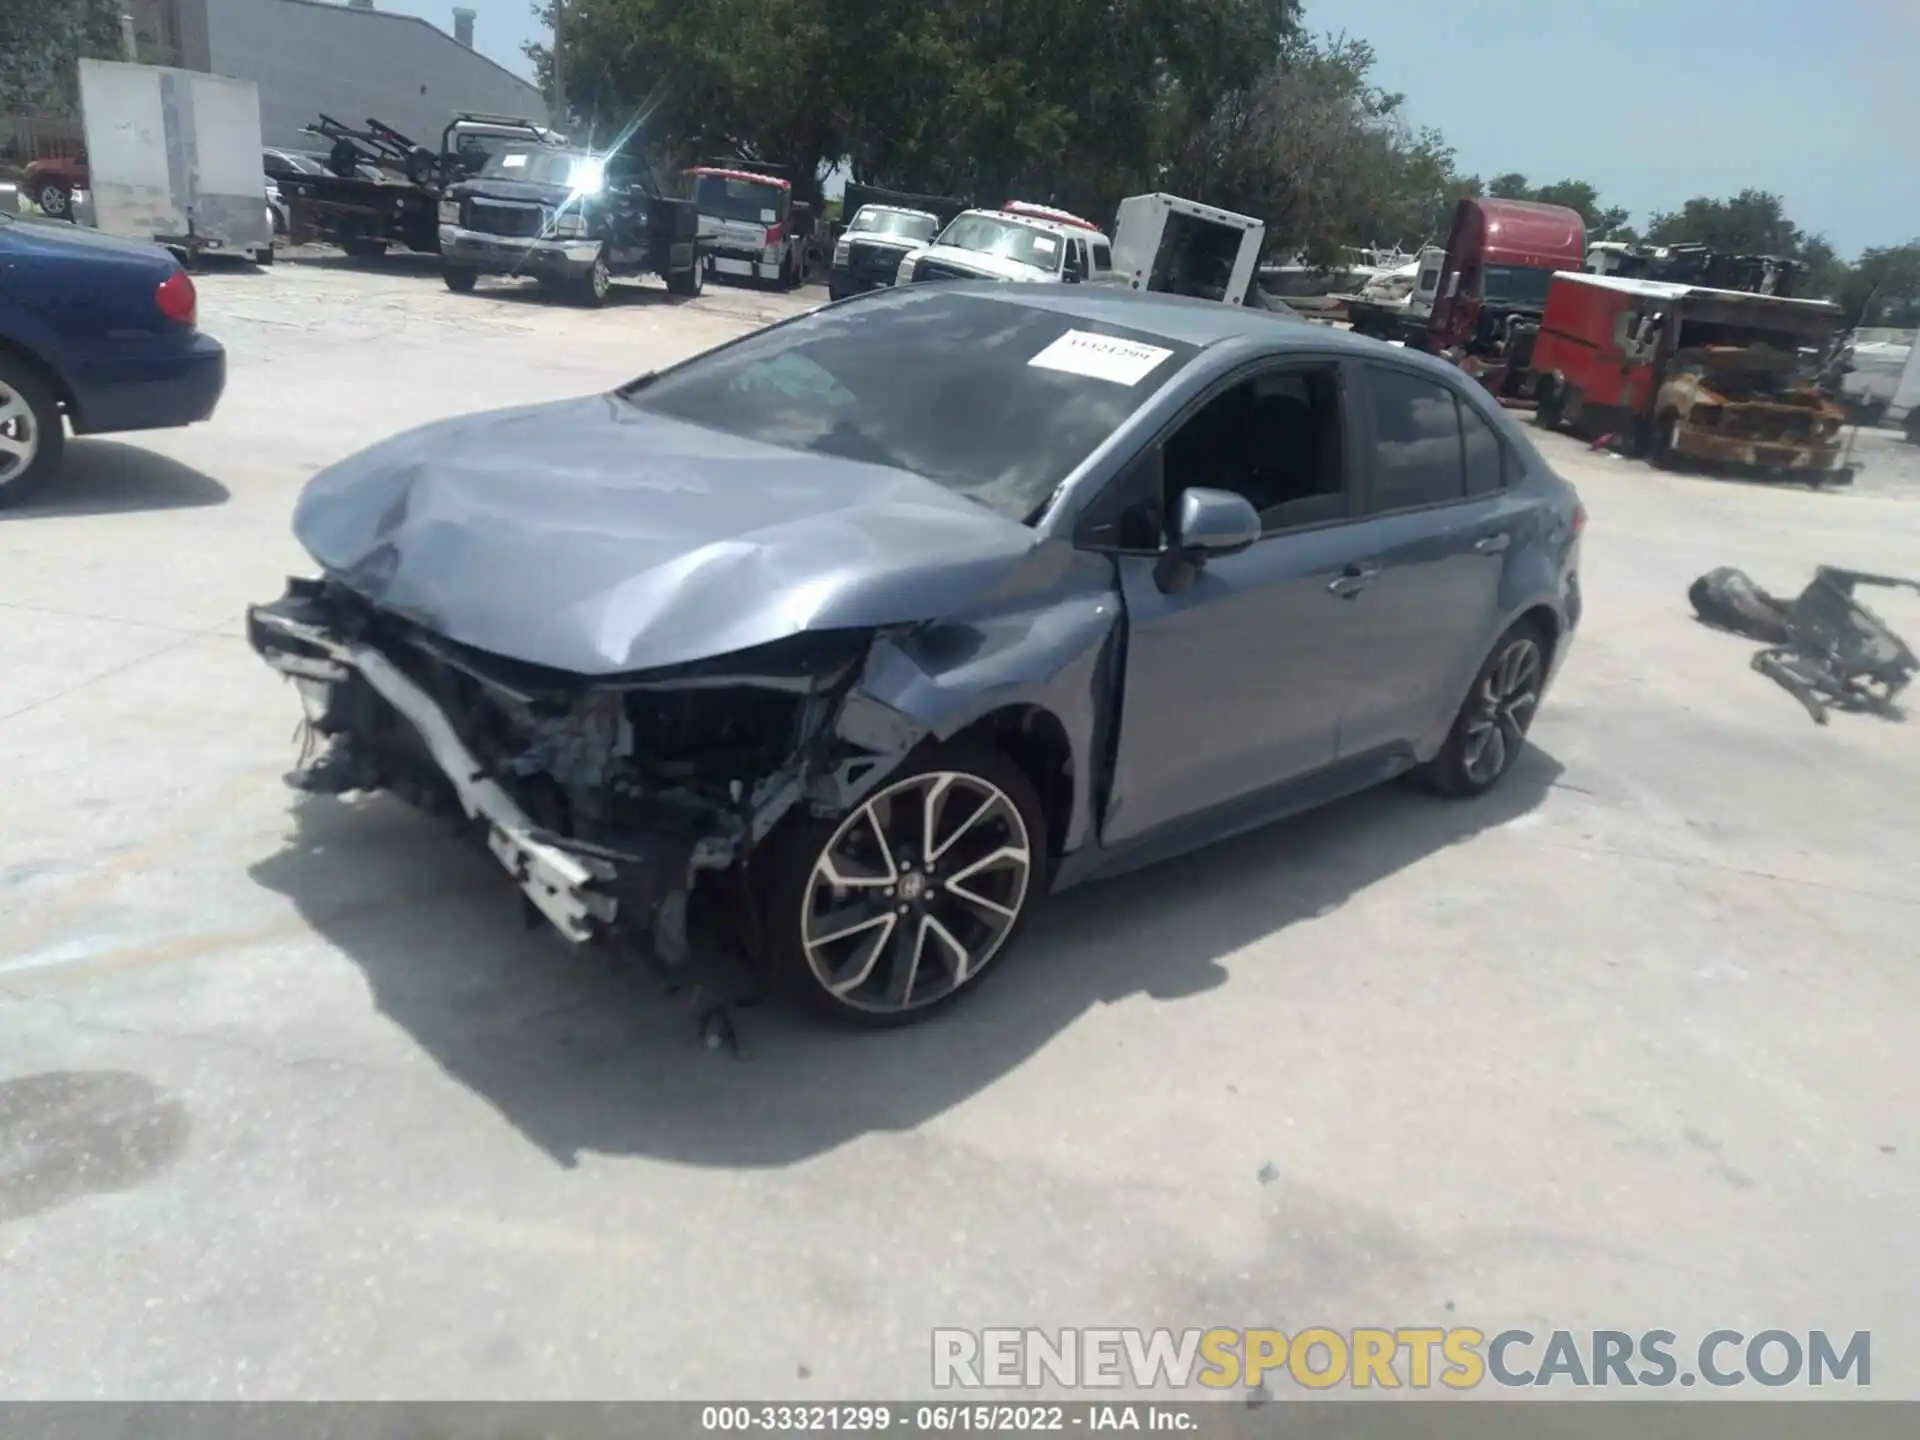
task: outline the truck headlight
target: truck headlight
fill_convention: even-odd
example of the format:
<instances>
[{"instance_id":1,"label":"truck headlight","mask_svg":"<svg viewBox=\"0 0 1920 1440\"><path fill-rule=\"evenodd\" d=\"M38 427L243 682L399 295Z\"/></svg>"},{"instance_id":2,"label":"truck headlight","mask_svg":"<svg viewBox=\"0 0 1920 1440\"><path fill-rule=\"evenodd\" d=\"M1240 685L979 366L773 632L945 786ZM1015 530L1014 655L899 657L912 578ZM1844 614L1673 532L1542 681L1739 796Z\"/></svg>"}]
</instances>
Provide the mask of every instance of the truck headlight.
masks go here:
<instances>
[{"instance_id":1,"label":"truck headlight","mask_svg":"<svg viewBox=\"0 0 1920 1440\"><path fill-rule=\"evenodd\" d=\"M443 197L438 204L438 218L441 223L452 224L458 224L460 219L460 200Z\"/></svg>"},{"instance_id":2,"label":"truck headlight","mask_svg":"<svg viewBox=\"0 0 1920 1440\"><path fill-rule=\"evenodd\" d=\"M585 217L577 212L568 212L554 216L551 233L556 237L570 238L586 236L587 224Z\"/></svg>"},{"instance_id":3,"label":"truck headlight","mask_svg":"<svg viewBox=\"0 0 1920 1440\"><path fill-rule=\"evenodd\" d=\"M916 259L912 257L903 257L896 267L896 282L907 282L913 279L917 263Z\"/></svg>"},{"instance_id":4,"label":"truck headlight","mask_svg":"<svg viewBox=\"0 0 1920 1440\"><path fill-rule=\"evenodd\" d=\"M836 243L833 253L832 263L837 266L846 264L849 260L851 243L850 239L844 237Z\"/></svg>"}]
</instances>

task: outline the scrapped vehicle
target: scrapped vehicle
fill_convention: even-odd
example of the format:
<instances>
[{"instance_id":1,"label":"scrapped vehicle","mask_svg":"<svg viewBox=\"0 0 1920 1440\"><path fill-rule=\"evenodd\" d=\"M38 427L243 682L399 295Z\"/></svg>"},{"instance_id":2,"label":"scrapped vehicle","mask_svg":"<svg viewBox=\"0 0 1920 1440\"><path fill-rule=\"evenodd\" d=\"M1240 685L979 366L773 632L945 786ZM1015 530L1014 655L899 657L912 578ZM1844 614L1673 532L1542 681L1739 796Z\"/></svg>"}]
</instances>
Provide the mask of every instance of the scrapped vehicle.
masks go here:
<instances>
[{"instance_id":1,"label":"scrapped vehicle","mask_svg":"<svg viewBox=\"0 0 1920 1440\"><path fill-rule=\"evenodd\" d=\"M183 426L211 416L225 387L225 355L218 342L197 330L197 300L194 283L167 251L152 244L121 239L79 227L0 215L0 508L24 501L56 479L68 425L79 436Z\"/></svg>"},{"instance_id":2,"label":"scrapped vehicle","mask_svg":"<svg viewBox=\"0 0 1920 1440\"><path fill-rule=\"evenodd\" d=\"M1265 238L1265 222L1177 196L1157 193L1125 197L1118 208L1113 241L1114 269L1132 289L1188 296L1239 305L1256 292L1256 270Z\"/></svg>"},{"instance_id":3,"label":"scrapped vehicle","mask_svg":"<svg viewBox=\"0 0 1920 1440\"><path fill-rule=\"evenodd\" d=\"M704 240L693 203L664 194L658 176L643 156L626 150L607 155L541 143L501 144L491 152L476 177L450 186L440 203L440 247L445 285L459 294L472 291L480 274L532 277L590 307L605 304L615 275L656 274L674 295L697 296L704 286Z\"/></svg>"},{"instance_id":4,"label":"scrapped vehicle","mask_svg":"<svg viewBox=\"0 0 1920 1440\"><path fill-rule=\"evenodd\" d=\"M1458 201L1425 334L1418 339L1425 349L1456 364L1498 396L1526 398L1533 394L1532 351L1554 274L1580 271L1586 259L1585 223L1577 210L1530 202L1469 198Z\"/></svg>"},{"instance_id":5,"label":"scrapped vehicle","mask_svg":"<svg viewBox=\"0 0 1920 1440\"><path fill-rule=\"evenodd\" d=\"M859 210L835 244L829 281L829 299L837 300L894 284L903 257L931 242L941 226L937 216L924 211L870 203Z\"/></svg>"},{"instance_id":6,"label":"scrapped vehicle","mask_svg":"<svg viewBox=\"0 0 1920 1440\"><path fill-rule=\"evenodd\" d=\"M46 216L56 219L72 219L75 192L89 189L89 169L85 154L37 159L26 165L20 188Z\"/></svg>"},{"instance_id":7,"label":"scrapped vehicle","mask_svg":"<svg viewBox=\"0 0 1920 1440\"><path fill-rule=\"evenodd\" d=\"M1580 618L1578 499L1491 399L1434 359L1219 304L1091 288L954 284L898 287L773 326L605 394L441 422L379 444L315 476L297 503L293 529L322 572L248 612L251 645L298 686L325 753L290 782L312 794L388 789L483 836L532 909L573 940L648 940L661 964L690 964L689 914L726 928L771 981L844 1018L887 1024L927 1013L985 976L1046 893L1129 869L1416 769L1452 795L1482 793L1511 769Z\"/></svg>"},{"instance_id":8,"label":"scrapped vehicle","mask_svg":"<svg viewBox=\"0 0 1920 1440\"><path fill-rule=\"evenodd\" d=\"M1027 283L1080 283L1125 284L1124 278L1114 269L1111 241L1086 225L1004 211L969 210L956 217L927 248L911 251L901 262L898 273L899 283L941 280L994 280Z\"/></svg>"},{"instance_id":9,"label":"scrapped vehicle","mask_svg":"<svg viewBox=\"0 0 1920 1440\"><path fill-rule=\"evenodd\" d=\"M1860 327L1846 337L1839 358L1843 371L1839 384L1840 399L1862 423L1876 424L1886 415L1894 399L1917 337L1913 328L1881 327Z\"/></svg>"},{"instance_id":10,"label":"scrapped vehicle","mask_svg":"<svg viewBox=\"0 0 1920 1440\"><path fill-rule=\"evenodd\" d=\"M1886 412L1886 417L1902 427L1908 443L1920 445L1920 343L1915 343L1910 349Z\"/></svg>"},{"instance_id":11,"label":"scrapped vehicle","mask_svg":"<svg viewBox=\"0 0 1920 1440\"><path fill-rule=\"evenodd\" d=\"M1585 436L1625 436L1631 448L1666 466L1690 460L1727 464L1801 480L1844 482L1841 407L1821 393L1799 352L1802 347L1822 348L1836 334L1843 312L1826 302L1585 273L1555 276L1532 357L1538 375L1536 421L1548 430L1564 425Z\"/></svg>"},{"instance_id":12,"label":"scrapped vehicle","mask_svg":"<svg viewBox=\"0 0 1920 1440\"><path fill-rule=\"evenodd\" d=\"M702 165L686 171L703 233L709 235L707 267L715 275L744 278L789 289L799 286L805 278L806 237L795 223L791 181L749 171Z\"/></svg>"}]
</instances>

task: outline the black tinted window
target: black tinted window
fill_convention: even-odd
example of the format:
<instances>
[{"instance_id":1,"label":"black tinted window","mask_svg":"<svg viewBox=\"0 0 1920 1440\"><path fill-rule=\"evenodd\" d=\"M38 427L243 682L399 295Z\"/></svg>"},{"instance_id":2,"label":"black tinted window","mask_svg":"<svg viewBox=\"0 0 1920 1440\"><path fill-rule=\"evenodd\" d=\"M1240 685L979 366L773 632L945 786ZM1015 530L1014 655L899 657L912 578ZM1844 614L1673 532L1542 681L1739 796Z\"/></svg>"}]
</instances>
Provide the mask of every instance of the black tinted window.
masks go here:
<instances>
[{"instance_id":1,"label":"black tinted window","mask_svg":"<svg viewBox=\"0 0 1920 1440\"><path fill-rule=\"evenodd\" d=\"M1464 491L1461 430L1458 407L1448 387L1403 371L1368 366L1366 371L1376 430L1375 483L1371 509L1378 511L1398 510L1460 498Z\"/></svg>"},{"instance_id":2,"label":"black tinted window","mask_svg":"<svg viewBox=\"0 0 1920 1440\"><path fill-rule=\"evenodd\" d=\"M1492 425L1469 404L1460 401L1459 406L1463 429L1465 457L1466 494L1481 495L1499 491L1507 483L1505 474L1506 454L1505 447Z\"/></svg>"},{"instance_id":3,"label":"black tinted window","mask_svg":"<svg viewBox=\"0 0 1920 1440\"><path fill-rule=\"evenodd\" d=\"M857 314L824 310L688 362L631 391L629 399L641 408L759 442L911 471L1019 521L1034 515L1066 476L1197 352L1189 345L991 298L917 286L857 307Z\"/></svg>"}]
</instances>

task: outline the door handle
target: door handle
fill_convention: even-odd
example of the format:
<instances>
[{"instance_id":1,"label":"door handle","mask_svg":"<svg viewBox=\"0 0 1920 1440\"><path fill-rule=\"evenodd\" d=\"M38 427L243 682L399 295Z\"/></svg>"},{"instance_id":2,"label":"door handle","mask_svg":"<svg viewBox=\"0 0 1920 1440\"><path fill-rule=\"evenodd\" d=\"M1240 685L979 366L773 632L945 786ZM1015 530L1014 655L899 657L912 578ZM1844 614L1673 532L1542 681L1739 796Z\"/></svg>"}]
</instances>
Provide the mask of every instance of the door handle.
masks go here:
<instances>
[{"instance_id":1,"label":"door handle","mask_svg":"<svg viewBox=\"0 0 1920 1440\"><path fill-rule=\"evenodd\" d=\"M1503 532L1482 537L1475 541L1473 549L1478 553L1487 554L1500 553L1507 549L1510 543L1510 536Z\"/></svg>"},{"instance_id":2,"label":"door handle","mask_svg":"<svg viewBox=\"0 0 1920 1440\"><path fill-rule=\"evenodd\" d=\"M1350 599L1367 589L1379 573L1379 565L1354 563L1347 566L1326 586L1329 592L1343 599Z\"/></svg>"}]
</instances>

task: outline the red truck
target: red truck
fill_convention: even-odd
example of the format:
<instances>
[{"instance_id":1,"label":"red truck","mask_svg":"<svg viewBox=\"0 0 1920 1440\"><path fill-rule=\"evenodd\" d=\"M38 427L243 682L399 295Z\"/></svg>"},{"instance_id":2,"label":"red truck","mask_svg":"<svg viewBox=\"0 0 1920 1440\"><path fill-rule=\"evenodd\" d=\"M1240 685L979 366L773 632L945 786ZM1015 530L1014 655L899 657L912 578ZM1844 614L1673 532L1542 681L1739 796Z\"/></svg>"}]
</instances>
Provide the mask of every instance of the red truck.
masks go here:
<instances>
[{"instance_id":1,"label":"red truck","mask_svg":"<svg viewBox=\"0 0 1920 1440\"><path fill-rule=\"evenodd\" d=\"M1457 204L1425 340L1427 351L1452 360L1501 398L1529 396L1532 388L1531 352L1554 273L1582 271L1586 252L1585 224L1578 212L1562 207L1510 200L1467 198Z\"/></svg>"},{"instance_id":2,"label":"red truck","mask_svg":"<svg viewBox=\"0 0 1920 1440\"><path fill-rule=\"evenodd\" d=\"M1619 435L1629 449L1667 467L1691 461L1728 465L1815 483L1845 483L1842 410L1813 383L1814 362L1843 322L1841 307L1827 302L1612 275L1566 274L1553 279L1532 357L1539 424L1550 429L1564 425L1585 436Z\"/></svg>"}]
</instances>

